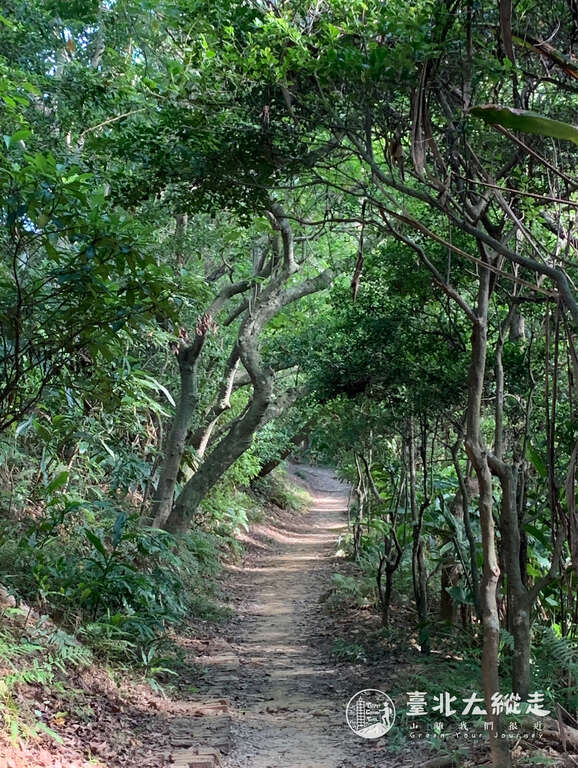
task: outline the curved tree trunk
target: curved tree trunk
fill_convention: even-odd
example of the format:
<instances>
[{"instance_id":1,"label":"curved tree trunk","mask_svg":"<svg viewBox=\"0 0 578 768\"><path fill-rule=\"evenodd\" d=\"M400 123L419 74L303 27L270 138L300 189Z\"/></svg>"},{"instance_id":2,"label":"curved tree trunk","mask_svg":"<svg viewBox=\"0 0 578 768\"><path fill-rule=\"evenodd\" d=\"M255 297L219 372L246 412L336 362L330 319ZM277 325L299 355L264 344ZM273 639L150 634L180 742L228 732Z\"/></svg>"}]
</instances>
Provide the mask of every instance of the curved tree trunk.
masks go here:
<instances>
[{"instance_id":1,"label":"curved tree trunk","mask_svg":"<svg viewBox=\"0 0 578 768\"><path fill-rule=\"evenodd\" d=\"M197 389L196 374L199 356L202 348L200 338L197 343L182 350L179 354L180 380L180 392L171 428L166 440L164 460L161 466L158 482L152 505L152 526L161 527L170 514L179 470L185 448L186 439L190 423L196 407L197 397Z\"/></svg>"},{"instance_id":2,"label":"curved tree trunk","mask_svg":"<svg viewBox=\"0 0 578 768\"><path fill-rule=\"evenodd\" d=\"M228 299L251 288L251 280L243 280L237 283L224 285L205 314L199 317L196 325L194 341L183 345L178 354L180 370L180 391L171 428L167 436L158 482L152 505L152 526L163 527L170 514L173 503L178 473L185 448L187 436L197 403L197 369L207 336L211 330L215 328L214 320ZM184 338L188 341L186 333Z\"/></svg>"},{"instance_id":3,"label":"curved tree trunk","mask_svg":"<svg viewBox=\"0 0 578 768\"><path fill-rule=\"evenodd\" d=\"M493 498L492 479L487 459L487 450L484 443L481 427L482 400L484 383L487 346L487 327L489 292L489 270L480 268L477 312L473 320L472 343L472 356L468 379L468 406L466 436L466 449L476 473L479 486L479 504L484 562L480 596L481 600L483 629L482 676L486 708L492 728L489 734L493 768L511 768L511 759L506 740L501 738L501 717L491 713L492 697L499 689L499 648L500 626L497 603L497 587L500 574L496 546L493 513Z\"/></svg>"},{"instance_id":4,"label":"curved tree trunk","mask_svg":"<svg viewBox=\"0 0 578 768\"><path fill-rule=\"evenodd\" d=\"M167 520L163 527L171 533L182 533L187 529L192 512L196 509L209 491L218 481L229 467L250 447L255 433L261 424L270 402L273 390L273 373L268 371L261 374L255 388L253 399L244 417L236 423L202 464L180 493Z\"/></svg>"},{"instance_id":5,"label":"curved tree trunk","mask_svg":"<svg viewBox=\"0 0 578 768\"><path fill-rule=\"evenodd\" d=\"M330 269L295 285L286 288L288 280L300 269L294 258L292 230L287 216L277 204L272 204L270 216L276 237L272 242L273 257L276 261L275 268L270 268L271 280L259 293L257 287L253 288L252 306L241 323L235 347L228 361L222 392L221 405L217 404L215 413L211 415L211 422L215 422L222 404L228 400L233 382L238 357L249 375L253 388L253 396L244 414L232 422L227 431L180 492L162 527L173 533L181 533L185 531L194 512L207 494L221 478L226 471L251 445L254 434L266 421L278 415L273 403L274 370L262 366L259 350L259 337L268 322L285 306L305 296L328 287L334 278ZM215 423L209 425L209 436Z\"/></svg>"}]
</instances>

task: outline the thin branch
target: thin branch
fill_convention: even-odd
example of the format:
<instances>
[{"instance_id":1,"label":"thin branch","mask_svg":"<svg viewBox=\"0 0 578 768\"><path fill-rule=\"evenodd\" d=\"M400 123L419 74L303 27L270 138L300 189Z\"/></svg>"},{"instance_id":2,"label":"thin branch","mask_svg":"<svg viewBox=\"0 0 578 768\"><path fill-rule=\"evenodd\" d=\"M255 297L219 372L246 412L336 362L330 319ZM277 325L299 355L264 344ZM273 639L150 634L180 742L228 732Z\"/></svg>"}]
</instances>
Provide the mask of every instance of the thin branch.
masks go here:
<instances>
[{"instance_id":1,"label":"thin branch","mask_svg":"<svg viewBox=\"0 0 578 768\"><path fill-rule=\"evenodd\" d=\"M81 133L78 140L82 140L87 134L105 126L121 120L127 117L146 111L147 107L143 107L138 109L132 110L122 114L108 119L94 126L90 127Z\"/></svg>"},{"instance_id":2,"label":"thin branch","mask_svg":"<svg viewBox=\"0 0 578 768\"><path fill-rule=\"evenodd\" d=\"M476 323L477 319L474 311L460 294L450 284L446 282L441 274L425 254L422 248L416 243L403 235L393 227L384 215L384 220L394 237L411 248L417 253L420 260L432 274L435 282L444 292L458 304L472 322Z\"/></svg>"}]
</instances>

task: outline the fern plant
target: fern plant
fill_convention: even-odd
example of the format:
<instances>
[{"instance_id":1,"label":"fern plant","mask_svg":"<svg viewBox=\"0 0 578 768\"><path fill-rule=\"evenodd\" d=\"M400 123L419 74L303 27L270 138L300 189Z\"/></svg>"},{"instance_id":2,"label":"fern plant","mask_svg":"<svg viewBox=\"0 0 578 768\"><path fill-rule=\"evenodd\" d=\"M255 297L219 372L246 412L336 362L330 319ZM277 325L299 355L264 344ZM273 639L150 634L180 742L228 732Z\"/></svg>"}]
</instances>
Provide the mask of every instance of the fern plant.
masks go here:
<instances>
[{"instance_id":1,"label":"fern plant","mask_svg":"<svg viewBox=\"0 0 578 768\"><path fill-rule=\"evenodd\" d=\"M2 672L0 679L0 715L4 729L15 742L21 737L27 738L42 732L59 739L58 735L41 721L29 723L19 710L16 695L20 685L36 685L44 687L57 687L57 679L60 674L66 675L70 668L86 666L92 662L92 654L68 634L42 622L28 627L26 636L16 637L6 630L0 632L0 665Z\"/></svg>"},{"instance_id":2,"label":"fern plant","mask_svg":"<svg viewBox=\"0 0 578 768\"><path fill-rule=\"evenodd\" d=\"M573 713L578 709L578 643L567 637L561 635L556 625L548 627L535 627L534 632L533 655L532 661L534 684L535 688L546 693L553 705L558 701L564 708Z\"/></svg>"}]
</instances>

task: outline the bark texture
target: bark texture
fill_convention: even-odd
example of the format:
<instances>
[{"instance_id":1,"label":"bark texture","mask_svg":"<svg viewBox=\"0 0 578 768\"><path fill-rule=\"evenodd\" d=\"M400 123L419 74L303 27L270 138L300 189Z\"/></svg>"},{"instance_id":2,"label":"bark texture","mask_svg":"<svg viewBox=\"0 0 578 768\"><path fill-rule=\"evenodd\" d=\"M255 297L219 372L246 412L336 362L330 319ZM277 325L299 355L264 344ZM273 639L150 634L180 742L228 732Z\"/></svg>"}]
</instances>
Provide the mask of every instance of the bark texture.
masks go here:
<instances>
[{"instance_id":1,"label":"bark texture","mask_svg":"<svg viewBox=\"0 0 578 768\"><path fill-rule=\"evenodd\" d=\"M267 324L281 309L305 296L328 287L332 283L333 273L327 270L314 277L289 286L290 279L301 268L295 259L293 234L288 217L279 205L273 204L268 215L275 234L271 241L271 263L264 268L262 258L256 262L256 267L270 276L269 282L261 289L258 284L248 286L251 292L247 307L240 313L242 317L236 342L227 362L216 403L209 411L205 426L196 431L193 440L202 461L195 473L183 487L173 504L164 507L169 513L155 518L160 526L173 533L181 533L186 530L195 511L203 499L233 463L251 446L254 435L267 421L277 416L281 408L289 404L299 393L299 389L286 392L276 400L274 393L275 374L272 369L263 365L259 350L260 335ZM219 418L229 407L229 401L240 362L248 375L252 389L252 396L243 414L228 425L222 434L215 434L215 427Z\"/></svg>"},{"instance_id":2,"label":"bark texture","mask_svg":"<svg viewBox=\"0 0 578 768\"><path fill-rule=\"evenodd\" d=\"M500 624L497 603L497 589L500 572L496 547L493 511L492 477L487 459L487 452L481 429L481 417L487 347L487 328L489 293L489 269L480 269L478 301L472 332L472 355L468 379L468 405L466 435L466 449L477 476L479 487L479 505L483 554L483 570L480 592L483 628L482 674L486 711L491 714L492 695L499 691L499 646ZM493 768L510 768L511 760L509 749L504 739L500 739L501 721L499 716L487 714L493 726L489 736Z\"/></svg>"},{"instance_id":3,"label":"bark texture","mask_svg":"<svg viewBox=\"0 0 578 768\"><path fill-rule=\"evenodd\" d=\"M410 505L412 517L412 568L413 584L418 620L420 645L422 653L429 653L430 649L429 634L427 626L428 618L427 576L423 538L422 533L424 512L430 502L425 495L422 503L418 506L416 496L416 459L414 425L410 422L408 445L408 457L410 488ZM424 473L427 471L424 464Z\"/></svg>"},{"instance_id":4,"label":"bark texture","mask_svg":"<svg viewBox=\"0 0 578 768\"><path fill-rule=\"evenodd\" d=\"M180 372L180 389L176 402L175 415L165 443L158 482L152 505L152 526L162 527L170 515L174 497L178 474L185 448L188 431L197 407L197 381L199 361L208 335L214 328L214 319L229 298L248 289L251 284L247 279L235 284L224 285L206 313L198 318L192 342L185 330L181 331L180 345L177 353Z\"/></svg>"}]
</instances>

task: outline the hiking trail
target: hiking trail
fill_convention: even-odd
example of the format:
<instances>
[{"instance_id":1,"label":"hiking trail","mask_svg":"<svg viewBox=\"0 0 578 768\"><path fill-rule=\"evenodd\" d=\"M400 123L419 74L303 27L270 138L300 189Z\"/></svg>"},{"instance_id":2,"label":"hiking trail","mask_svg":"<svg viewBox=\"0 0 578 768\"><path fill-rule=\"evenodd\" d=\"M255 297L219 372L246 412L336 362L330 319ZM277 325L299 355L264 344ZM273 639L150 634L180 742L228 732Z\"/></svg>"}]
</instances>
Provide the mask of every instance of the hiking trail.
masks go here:
<instances>
[{"instance_id":1,"label":"hiking trail","mask_svg":"<svg viewBox=\"0 0 578 768\"><path fill-rule=\"evenodd\" d=\"M231 713L231 751L224 763L225 768L363 768L383 763L384 740L369 741L358 738L349 730L344 717L345 706L350 696L365 685L360 679L358 689L343 677L318 642L326 621L323 596L331 586L337 541L346 530L348 488L328 469L301 465L292 469L293 474L305 479L312 501L306 513L282 522L266 522L251 529L253 544L243 566L235 570L237 585L244 595L240 603L239 636L234 646L239 659L239 681Z\"/></svg>"}]
</instances>

